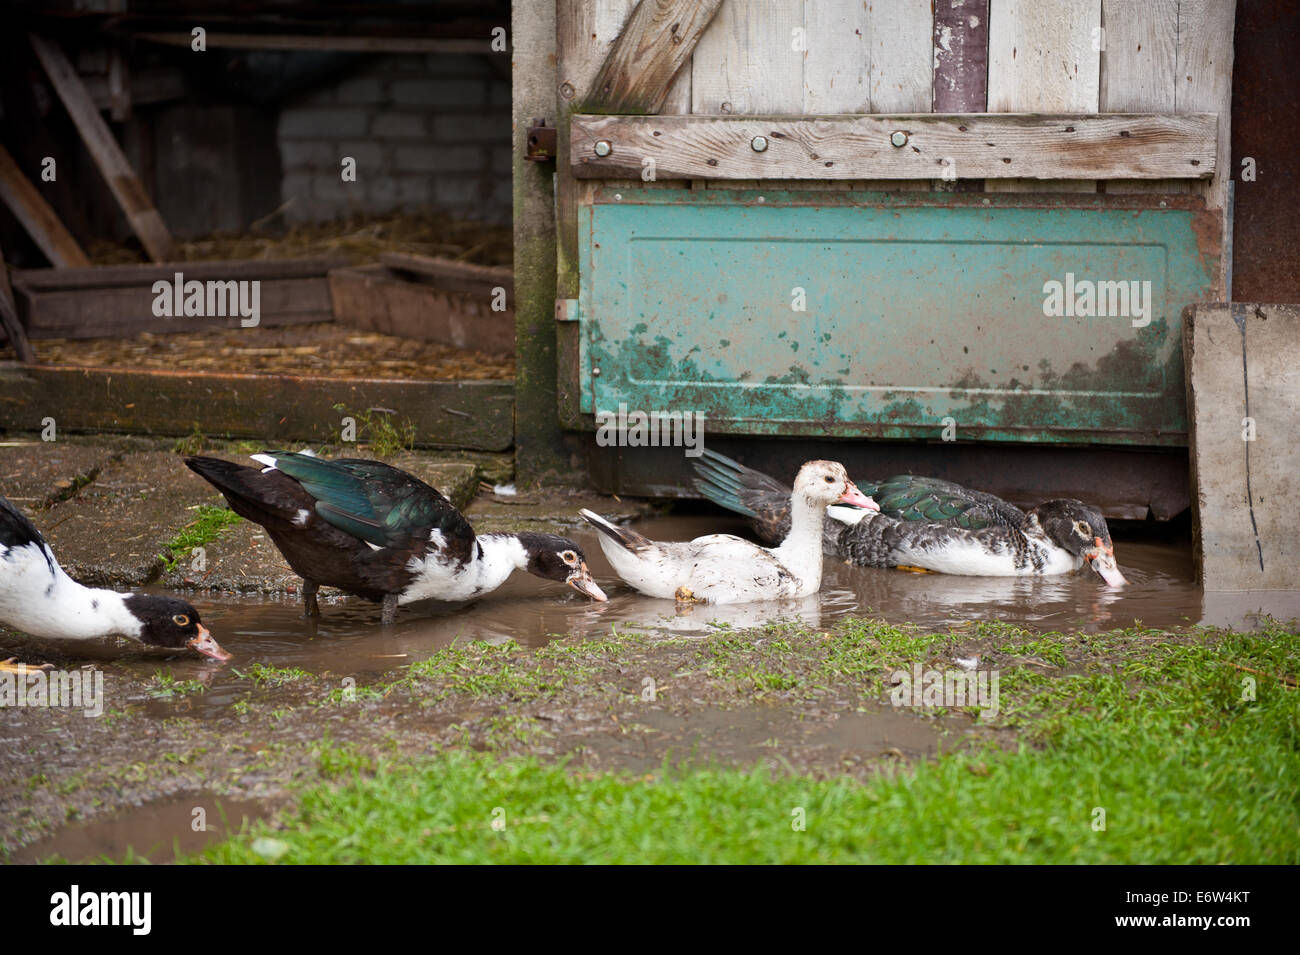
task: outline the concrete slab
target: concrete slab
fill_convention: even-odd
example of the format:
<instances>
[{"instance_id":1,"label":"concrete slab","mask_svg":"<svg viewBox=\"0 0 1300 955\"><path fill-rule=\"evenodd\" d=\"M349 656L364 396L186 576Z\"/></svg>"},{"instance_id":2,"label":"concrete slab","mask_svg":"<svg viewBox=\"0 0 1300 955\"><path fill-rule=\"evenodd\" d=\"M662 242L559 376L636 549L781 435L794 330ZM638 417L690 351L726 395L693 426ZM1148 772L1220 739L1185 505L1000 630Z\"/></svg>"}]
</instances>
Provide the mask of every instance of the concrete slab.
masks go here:
<instances>
[{"instance_id":1,"label":"concrete slab","mask_svg":"<svg viewBox=\"0 0 1300 955\"><path fill-rule=\"evenodd\" d=\"M657 512L662 506L646 499L621 499L588 492L563 489L546 489L509 496L486 492L480 493L463 511L478 533L532 531L570 536L575 529L586 529L590 527L579 515L579 509L588 508L617 523L622 523Z\"/></svg>"},{"instance_id":2,"label":"concrete slab","mask_svg":"<svg viewBox=\"0 0 1300 955\"><path fill-rule=\"evenodd\" d=\"M161 556L177 530L194 520L192 508L202 503L218 504L221 497L208 485L185 468L177 455L156 451L126 455L103 468L95 479L72 498L58 503L45 512L43 524L47 538L67 573L84 584L100 586L139 587L154 578L162 566Z\"/></svg>"},{"instance_id":3,"label":"concrete slab","mask_svg":"<svg viewBox=\"0 0 1300 955\"><path fill-rule=\"evenodd\" d=\"M1300 495L1300 453L1296 441L1300 409L1300 305L1193 305L1184 310L1184 351L1188 382L1193 504L1198 573L1206 591L1300 590L1300 536L1296 532L1296 508Z\"/></svg>"},{"instance_id":4,"label":"concrete slab","mask_svg":"<svg viewBox=\"0 0 1300 955\"><path fill-rule=\"evenodd\" d=\"M116 455L109 447L69 444L61 441L19 440L0 445L0 492L32 518L39 528L46 526L44 517L34 513L58 500L71 496L82 486L94 478Z\"/></svg>"}]
</instances>

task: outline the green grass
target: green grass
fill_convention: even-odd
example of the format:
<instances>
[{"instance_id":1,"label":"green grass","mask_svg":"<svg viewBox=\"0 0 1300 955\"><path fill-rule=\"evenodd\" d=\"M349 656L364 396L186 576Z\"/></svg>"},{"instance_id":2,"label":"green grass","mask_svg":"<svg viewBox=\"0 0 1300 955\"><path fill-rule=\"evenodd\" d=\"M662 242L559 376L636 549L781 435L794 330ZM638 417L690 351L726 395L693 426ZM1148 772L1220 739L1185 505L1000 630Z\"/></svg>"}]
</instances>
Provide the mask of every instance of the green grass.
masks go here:
<instances>
[{"instance_id":1,"label":"green grass","mask_svg":"<svg viewBox=\"0 0 1300 955\"><path fill-rule=\"evenodd\" d=\"M195 509L197 518L179 531L167 545L167 552L160 555L167 571L172 571L184 560L190 559L192 548L203 546L215 540L224 528L243 520L228 508L209 505L200 505Z\"/></svg>"},{"instance_id":2,"label":"green grass","mask_svg":"<svg viewBox=\"0 0 1300 955\"><path fill-rule=\"evenodd\" d=\"M166 672L160 671L154 674L147 691L153 699L168 699L206 692L207 688L202 682L195 680L177 680L170 671Z\"/></svg>"},{"instance_id":3,"label":"green grass","mask_svg":"<svg viewBox=\"0 0 1300 955\"><path fill-rule=\"evenodd\" d=\"M1275 625L1261 633L1193 632L1175 640L1141 630L1094 636L1048 634L1002 648L1046 662L1065 661L1082 641L1107 659L1075 675L1046 675L1026 665L1002 671L1003 725L1022 727L1014 749L985 744L879 777L866 785L847 779L820 780L732 768L665 768L649 777L573 772L562 765L451 750L414 763L384 760L375 765L345 750L322 748L321 774L334 781L304 790L297 808L277 825L262 823L189 859L193 862L723 862L1300 863L1300 691L1288 685L1300 670L1300 635ZM954 635L923 635L862 625L836 634L823 665L843 674L919 658ZM422 668L476 690L467 672L481 647L442 656Z\"/></svg>"},{"instance_id":4,"label":"green grass","mask_svg":"<svg viewBox=\"0 0 1300 955\"><path fill-rule=\"evenodd\" d=\"M342 428L335 432L334 444L344 447L366 447L372 452L382 457L413 449L416 435L415 425L408 419L398 419L392 411L374 408L349 412L344 404L335 404L334 410L355 420L355 442L344 442Z\"/></svg>"}]
</instances>

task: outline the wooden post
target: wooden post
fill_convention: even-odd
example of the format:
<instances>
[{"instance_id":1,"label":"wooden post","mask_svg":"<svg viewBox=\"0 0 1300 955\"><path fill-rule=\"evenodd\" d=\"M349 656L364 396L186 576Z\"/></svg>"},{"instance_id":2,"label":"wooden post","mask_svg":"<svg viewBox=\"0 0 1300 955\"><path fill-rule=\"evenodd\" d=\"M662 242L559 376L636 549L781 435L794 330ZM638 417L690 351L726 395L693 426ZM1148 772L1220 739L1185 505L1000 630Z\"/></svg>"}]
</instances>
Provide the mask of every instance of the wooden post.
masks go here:
<instances>
[{"instance_id":1,"label":"wooden post","mask_svg":"<svg viewBox=\"0 0 1300 955\"><path fill-rule=\"evenodd\" d=\"M0 198L22 225L54 267L88 267L90 263L84 252L36 188L27 178L5 148L0 145Z\"/></svg>"},{"instance_id":2,"label":"wooden post","mask_svg":"<svg viewBox=\"0 0 1300 955\"><path fill-rule=\"evenodd\" d=\"M556 243L553 165L525 160L526 129L537 119L556 117L555 0L514 0L511 16L513 180L514 292L516 323L515 427L516 481L527 488L567 474L569 469L558 417L556 337L554 306L556 291Z\"/></svg>"},{"instance_id":3,"label":"wooden post","mask_svg":"<svg viewBox=\"0 0 1300 955\"><path fill-rule=\"evenodd\" d=\"M170 256L172 244L170 233L74 68L60 48L50 40L30 33L31 45L96 164L135 233L154 262L165 262Z\"/></svg>"}]
</instances>

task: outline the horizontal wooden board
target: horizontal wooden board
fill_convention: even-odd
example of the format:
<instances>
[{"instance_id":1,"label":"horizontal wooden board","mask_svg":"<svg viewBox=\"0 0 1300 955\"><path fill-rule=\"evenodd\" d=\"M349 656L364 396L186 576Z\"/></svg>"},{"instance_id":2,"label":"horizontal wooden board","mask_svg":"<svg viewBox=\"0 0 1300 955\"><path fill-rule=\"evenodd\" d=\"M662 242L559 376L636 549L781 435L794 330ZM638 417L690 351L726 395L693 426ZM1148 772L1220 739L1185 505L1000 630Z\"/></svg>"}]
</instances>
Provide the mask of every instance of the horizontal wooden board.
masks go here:
<instances>
[{"instance_id":1,"label":"horizontal wooden board","mask_svg":"<svg viewBox=\"0 0 1300 955\"><path fill-rule=\"evenodd\" d=\"M513 354L515 350L514 310L492 311L490 289L477 289L472 292L457 291L402 279L383 265L333 270L329 277L335 319L357 328L426 341L432 341L491 354Z\"/></svg>"},{"instance_id":2,"label":"horizontal wooden board","mask_svg":"<svg viewBox=\"0 0 1300 955\"><path fill-rule=\"evenodd\" d=\"M342 415L390 408L396 422L414 425L416 446L502 451L513 446L514 395L513 381L461 382L338 379L274 375L211 374L58 367L28 367L0 374L0 429L40 431L44 417L54 417L60 433L104 431L179 436L198 430L208 435L276 441L326 441L338 437Z\"/></svg>"},{"instance_id":3,"label":"horizontal wooden board","mask_svg":"<svg viewBox=\"0 0 1300 955\"><path fill-rule=\"evenodd\" d=\"M505 266L487 266L416 254L384 252L378 255L380 263L391 269L440 288L481 295L485 301L491 297L495 288L500 287L506 290L507 297L512 297L513 269Z\"/></svg>"},{"instance_id":4,"label":"horizontal wooden board","mask_svg":"<svg viewBox=\"0 0 1300 955\"><path fill-rule=\"evenodd\" d=\"M183 273L187 280L228 280L281 279L325 276L330 269L348 265L350 260L345 256L320 256L306 258L261 260L245 259L102 266L17 270L11 274L14 286L35 290L61 290L139 286L149 287L157 280L173 281L177 272Z\"/></svg>"},{"instance_id":5,"label":"horizontal wooden board","mask_svg":"<svg viewBox=\"0 0 1300 955\"><path fill-rule=\"evenodd\" d=\"M1210 178L1215 172L1217 114L982 114L825 115L799 118L771 116L573 116L570 156L574 176L585 178L638 177L647 159L653 159L657 179L937 179L951 165L959 178L1089 179ZM901 148L890 143L895 131L908 137ZM596 143L610 144L608 156L597 156ZM764 151L754 149L756 136L767 140Z\"/></svg>"},{"instance_id":6,"label":"horizontal wooden board","mask_svg":"<svg viewBox=\"0 0 1300 955\"><path fill-rule=\"evenodd\" d=\"M240 327L240 317L158 317L152 312L156 295L148 284L115 287L34 291L30 286L16 285L15 291L21 318L31 338L86 338L153 333L174 333ZM277 325L332 321L333 315L328 280L323 277L260 280L259 325ZM186 281L197 277L186 271Z\"/></svg>"}]
</instances>

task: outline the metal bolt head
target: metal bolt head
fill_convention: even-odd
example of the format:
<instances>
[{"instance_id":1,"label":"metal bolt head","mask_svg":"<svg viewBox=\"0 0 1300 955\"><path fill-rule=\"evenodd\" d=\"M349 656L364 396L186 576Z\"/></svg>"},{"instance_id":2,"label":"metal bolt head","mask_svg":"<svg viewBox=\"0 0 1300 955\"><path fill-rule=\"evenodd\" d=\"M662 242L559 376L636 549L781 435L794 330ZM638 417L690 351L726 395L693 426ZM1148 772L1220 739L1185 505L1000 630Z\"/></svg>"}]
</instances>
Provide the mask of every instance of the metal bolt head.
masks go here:
<instances>
[{"instance_id":1,"label":"metal bolt head","mask_svg":"<svg viewBox=\"0 0 1300 955\"><path fill-rule=\"evenodd\" d=\"M597 141L594 147L595 154L600 157L607 157L612 151L612 145L607 141Z\"/></svg>"},{"instance_id":2,"label":"metal bolt head","mask_svg":"<svg viewBox=\"0 0 1300 955\"><path fill-rule=\"evenodd\" d=\"M768 140L762 135L753 137L751 144L753 151L758 152L764 152L768 147Z\"/></svg>"},{"instance_id":3,"label":"metal bolt head","mask_svg":"<svg viewBox=\"0 0 1300 955\"><path fill-rule=\"evenodd\" d=\"M900 130L892 132L890 139L891 144L895 147L901 147L907 144L908 138L907 134Z\"/></svg>"},{"instance_id":4,"label":"metal bolt head","mask_svg":"<svg viewBox=\"0 0 1300 955\"><path fill-rule=\"evenodd\" d=\"M601 369L598 367L594 367L592 370L593 377L597 377L601 375Z\"/></svg>"}]
</instances>

